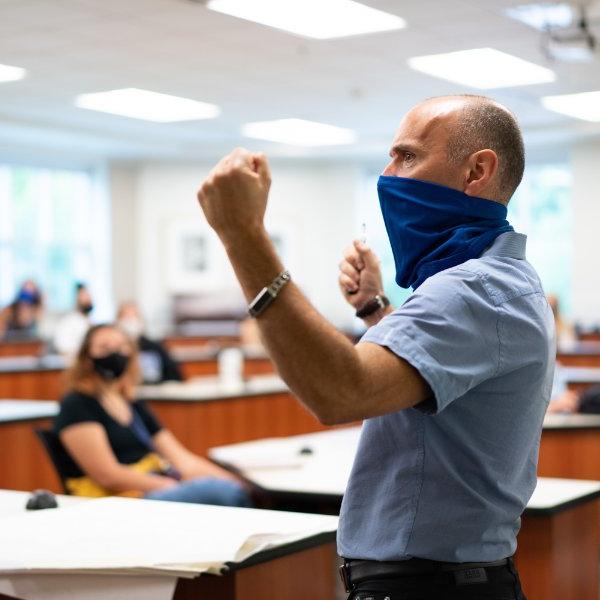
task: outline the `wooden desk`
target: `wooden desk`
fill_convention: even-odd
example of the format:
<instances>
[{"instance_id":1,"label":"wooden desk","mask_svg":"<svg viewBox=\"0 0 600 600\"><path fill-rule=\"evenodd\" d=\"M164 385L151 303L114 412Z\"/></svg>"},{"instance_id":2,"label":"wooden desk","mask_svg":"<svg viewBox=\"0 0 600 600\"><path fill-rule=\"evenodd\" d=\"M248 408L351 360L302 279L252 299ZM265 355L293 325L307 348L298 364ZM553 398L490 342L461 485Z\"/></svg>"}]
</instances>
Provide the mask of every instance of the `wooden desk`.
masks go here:
<instances>
[{"instance_id":1,"label":"wooden desk","mask_svg":"<svg viewBox=\"0 0 600 600\"><path fill-rule=\"evenodd\" d=\"M209 447L272 436L283 436L323 430L327 429L292 396L287 387L279 378L273 376L255 377L238 386L228 387L220 383L218 379L208 379L204 382L176 383L167 383L155 386L141 386L138 397L147 400L162 422L189 449L204 456Z\"/></svg>"},{"instance_id":2,"label":"wooden desk","mask_svg":"<svg viewBox=\"0 0 600 600\"><path fill-rule=\"evenodd\" d=\"M240 339L237 333L230 334L202 335L192 336L172 335L164 338L163 343L168 350L172 350L180 348L204 346L215 346L223 347L236 346L240 344Z\"/></svg>"},{"instance_id":3,"label":"wooden desk","mask_svg":"<svg viewBox=\"0 0 600 600\"><path fill-rule=\"evenodd\" d=\"M557 376L566 384L567 388L576 391L583 391L591 386L600 384L600 368L588 367L556 367L560 370Z\"/></svg>"},{"instance_id":4,"label":"wooden desk","mask_svg":"<svg viewBox=\"0 0 600 600\"><path fill-rule=\"evenodd\" d=\"M140 387L139 396L148 400L161 421L189 449L203 456L213 446L251 440L275 435L284 436L327 429L297 402L280 379L270 376L252 379L236 388L224 386L215 378L197 383L171 383ZM58 412L58 403L20 399L0 402L0 488L29 490L43 487L59 493L62 489L53 468L34 432L34 428L51 426L51 418Z\"/></svg>"},{"instance_id":5,"label":"wooden desk","mask_svg":"<svg viewBox=\"0 0 600 600\"><path fill-rule=\"evenodd\" d=\"M179 363L183 376L185 380L200 376L217 376L219 371L218 360L218 354L223 348L219 346L210 345L203 347L181 347L173 349L171 352L172 357ZM271 374L275 373L275 367L271 360L262 352L254 352L242 349L244 356L244 360L243 377L247 378L258 375Z\"/></svg>"},{"instance_id":6,"label":"wooden desk","mask_svg":"<svg viewBox=\"0 0 600 600\"><path fill-rule=\"evenodd\" d=\"M561 346L558 350L556 360L562 365L568 367L591 367L600 368L600 342L576 342L571 344Z\"/></svg>"},{"instance_id":7,"label":"wooden desk","mask_svg":"<svg viewBox=\"0 0 600 600\"><path fill-rule=\"evenodd\" d=\"M6 554L0 555L0 569L27 569L26 573L15 574L0 570L0 590L6 590L0 598L42 599L48 585L54 590L53 598L76 598L86 600L90 591L98 593L98 580L105 579L104 595L115 598L132 597L141 598L148 579L159 583L162 576L164 591L152 594L153 599L194 600L205 598L213 600L254 600L278 597L293 600L334 598L334 541L337 522L336 517L116 498L101 500L87 500L78 505L69 498L58 497L59 509L28 514L23 510L27 494L2 491L0 495L0 524L5 544L16 549L11 557ZM75 571L86 568L93 561L95 575L87 574L95 583L96 590L86 590L85 579ZM131 588L131 578L118 575L136 568L140 589ZM256 547L264 533L268 535L270 548ZM221 576L203 574L208 570L217 572L226 565L230 569ZM89 523L87 536L81 533L81 522ZM7 590L26 590L23 594L9 594ZM36 572L42 569L55 579L49 582L48 575ZM148 543L155 549L148 552Z\"/></svg>"},{"instance_id":8,"label":"wooden desk","mask_svg":"<svg viewBox=\"0 0 600 600\"><path fill-rule=\"evenodd\" d=\"M50 355L45 357L25 356L0 358L0 398L48 399L57 400L64 394L65 386L64 374L65 362L60 356Z\"/></svg>"},{"instance_id":9,"label":"wooden desk","mask_svg":"<svg viewBox=\"0 0 600 600\"><path fill-rule=\"evenodd\" d=\"M522 526L518 538L519 547L516 558L527 600L598 600L599 583L598 570L598 555L600 548L600 529L599 514L600 482L540 478L536 489L522 517ZM292 438L257 441L211 449L208 456L222 464L232 466L257 487L278 506L286 506L289 502L308 511L315 507L322 513L326 507L335 512L339 508L358 443L359 428L341 430L298 436ZM312 454L301 454L302 448L311 450Z\"/></svg>"},{"instance_id":10,"label":"wooden desk","mask_svg":"<svg viewBox=\"0 0 600 600\"><path fill-rule=\"evenodd\" d=\"M554 414L546 416L541 440L538 467L538 475L548 477L560 477L578 479L600 480L600 415L567 415Z\"/></svg>"},{"instance_id":11,"label":"wooden desk","mask_svg":"<svg viewBox=\"0 0 600 600\"><path fill-rule=\"evenodd\" d=\"M65 392L66 386L64 371L66 364L60 356L51 355L42 357L28 356L16 356L0 358L0 398L47 399L59 400ZM199 348L181 348L173 352L174 357L179 363L185 380L201 376L216 376L218 372L218 354L221 348L215 347ZM257 375L270 374L274 373L274 364L263 354L245 352L243 376L247 378Z\"/></svg>"},{"instance_id":12,"label":"wooden desk","mask_svg":"<svg viewBox=\"0 0 600 600\"><path fill-rule=\"evenodd\" d=\"M22 355L31 356L37 356L41 354L45 346L45 342L41 340L35 340L10 341L0 341L0 357L24 356Z\"/></svg>"},{"instance_id":13,"label":"wooden desk","mask_svg":"<svg viewBox=\"0 0 600 600\"><path fill-rule=\"evenodd\" d=\"M583 332L578 334L578 340L584 342L600 342L600 331L591 331L589 332Z\"/></svg>"},{"instance_id":14,"label":"wooden desk","mask_svg":"<svg viewBox=\"0 0 600 600\"><path fill-rule=\"evenodd\" d=\"M521 530L518 536L518 546L515 559L528 600L598 600L600 581L598 570L598 561L600 546L600 527L599 523L600 507L600 482L540 478L535 492L522 518Z\"/></svg>"},{"instance_id":15,"label":"wooden desk","mask_svg":"<svg viewBox=\"0 0 600 600\"><path fill-rule=\"evenodd\" d=\"M61 487L52 465L44 449L34 433L34 428L45 428L51 426L52 418L58 413L58 406L56 402L46 401L0 400L0 488L20 490L30 490L38 488L50 489L55 492L61 491Z\"/></svg>"}]
</instances>

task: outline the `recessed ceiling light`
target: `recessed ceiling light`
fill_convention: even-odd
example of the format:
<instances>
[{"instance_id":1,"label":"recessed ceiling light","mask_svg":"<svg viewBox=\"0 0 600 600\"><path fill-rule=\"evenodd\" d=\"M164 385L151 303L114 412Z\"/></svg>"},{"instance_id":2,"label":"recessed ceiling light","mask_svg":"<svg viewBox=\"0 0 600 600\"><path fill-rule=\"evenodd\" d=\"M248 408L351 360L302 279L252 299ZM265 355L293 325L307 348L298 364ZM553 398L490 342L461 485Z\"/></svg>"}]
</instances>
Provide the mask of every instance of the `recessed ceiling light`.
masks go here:
<instances>
[{"instance_id":1,"label":"recessed ceiling light","mask_svg":"<svg viewBox=\"0 0 600 600\"><path fill-rule=\"evenodd\" d=\"M542 98L542 105L549 110L587 121L600 122L600 91L589 92L563 95L547 96Z\"/></svg>"},{"instance_id":2,"label":"recessed ceiling light","mask_svg":"<svg viewBox=\"0 0 600 600\"><path fill-rule=\"evenodd\" d=\"M26 76L26 70L22 68L8 65L0 64L0 82L5 82L14 81L22 79Z\"/></svg>"},{"instance_id":3,"label":"recessed ceiling light","mask_svg":"<svg viewBox=\"0 0 600 600\"><path fill-rule=\"evenodd\" d=\"M562 28L570 26L573 20L573 9L568 3L545 3L537 4L533 3L506 9L506 13L508 16L540 31L550 28Z\"/></svg>"},{"instance_id":4,"label":"recessed ceiling light","mask_svg":"<svg viewBox=\"0 0 600 600\"><path fill-rule=\"evenodd\" d=\"M134 88L125 88L103 92L83 94L78 96L75 101L76 106L83 108L134 118L163 123L181 121L215 118L221 113L218 106L190 99Z\"/></svg>"},{"instance_id":5,"label":"recessed ceiling light","mask_svg":"<svg viewBox=\"0 0 600 600\"><path fill-rule=\"evenodd\" d=\"M400 29L406 26L404 19L351 0L236 0L209 0L206 7L212 10L307 37L319 39L327 39Z\"/></svg>"},{"instance_id":6,"label":"recessed ceiling light","mask_svg":"<svg viewBox=\"0 0 600 600\"><path fill-rule=\"evenodd\" d=\"M414 57L409 59L408 63L411 68L436 77L457 83L481 89L489 89L551 82L555 80L555 74L551 70L497 50L490 48L479 48L442 54Z\"/></svg>"},{"instance_id":7,"label":"recessed ceiling light","mask_svg":"<svg viewBox=\"0 0 600 600\"><path fill-rule=\"evenodd\" d=\"M356 141L355 131L326 124L294 118L248 123L242 127L242 134L247 137L276 142L290 145L307 147L351 144Z\"/></svg>"}]
</instances>

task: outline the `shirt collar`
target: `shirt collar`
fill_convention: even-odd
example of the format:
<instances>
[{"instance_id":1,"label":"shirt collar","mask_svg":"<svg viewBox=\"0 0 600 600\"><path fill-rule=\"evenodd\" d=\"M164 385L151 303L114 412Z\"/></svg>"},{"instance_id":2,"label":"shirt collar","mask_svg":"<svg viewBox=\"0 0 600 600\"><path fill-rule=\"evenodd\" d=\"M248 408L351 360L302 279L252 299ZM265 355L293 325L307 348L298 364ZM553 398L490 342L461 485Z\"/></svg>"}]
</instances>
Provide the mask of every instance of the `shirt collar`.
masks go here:
<instances>
[{"instance_id":1,"label":"shirt collar","mask_svg":"<svg viewBox=\"0 0 600 600\"><path fill-rule=\"evenodd\" d=\"M527 236L523 234L511 231L500 234L497 238L496 238L492 245L485 250L482 256L503 256L523 260L526 258L526 246Z\"/></svg>"}]
</instances>

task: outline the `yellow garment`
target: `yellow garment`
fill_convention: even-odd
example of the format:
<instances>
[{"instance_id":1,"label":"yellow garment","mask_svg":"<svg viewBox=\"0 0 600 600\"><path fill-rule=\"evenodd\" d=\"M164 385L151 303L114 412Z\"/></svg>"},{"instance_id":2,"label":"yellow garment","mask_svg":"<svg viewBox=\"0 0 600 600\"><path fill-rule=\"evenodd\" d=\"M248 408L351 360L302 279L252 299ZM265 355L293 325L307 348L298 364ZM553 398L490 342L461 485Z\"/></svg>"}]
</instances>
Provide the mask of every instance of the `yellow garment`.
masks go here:
<instances>
[{"instance_id":1,"label":"yellow garment","mask_svg":"<svg viewBox=\"0 0 600 600\"><path fill-rule=\"evenodd\" d=\"M111 496L132 497L140 497L144 494L139 491L127 491L118 493L114 493L98 484L94 480L87 476L82 476L77 478L71 478L66 480L66 487L70 494L77 496L93 497L95 498ZM149 453L138 462L126 466L140 473L159 473L163 471L165 467L164 461L155 453Z\"/></svg>"}]
</instances>

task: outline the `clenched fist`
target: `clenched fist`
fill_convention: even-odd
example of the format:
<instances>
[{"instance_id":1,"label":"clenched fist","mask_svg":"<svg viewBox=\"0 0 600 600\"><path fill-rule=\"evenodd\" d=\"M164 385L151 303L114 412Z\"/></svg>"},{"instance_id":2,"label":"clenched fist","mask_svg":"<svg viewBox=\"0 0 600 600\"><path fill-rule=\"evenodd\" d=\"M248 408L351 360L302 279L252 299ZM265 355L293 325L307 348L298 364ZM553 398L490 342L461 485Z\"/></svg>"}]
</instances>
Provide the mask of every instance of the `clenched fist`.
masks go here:
<instances>
[{"instance_id":1,"label":"clenched fist","mask_svg":"<svg viewBox=\"0 0 600 600\"><path fill-rule=\"evenodd\" d=\"M233 240L245 233L262 230L263 223L271 181L270 171L266 157L261 153L252 153L242 148L238 148L223 158L211 171L199 190L197 195L200 205L209 224L224 242Z\"/></svg>"},{"instance_id":2,"label":"clenched fist","mask_svg":"<svg viewBox=\"0 0 600 600\"><path fill-rule=\"evenodd\" d=\"M365 244L359 240L355 240L352 245L345 250L343 259L339 265L340 273L338 283L345 298L353 307L359 309L375 296L383 293L383 286L379 260L375 253Z\"/></svg>"}]
</instances>

